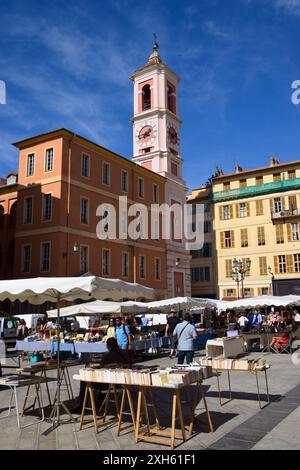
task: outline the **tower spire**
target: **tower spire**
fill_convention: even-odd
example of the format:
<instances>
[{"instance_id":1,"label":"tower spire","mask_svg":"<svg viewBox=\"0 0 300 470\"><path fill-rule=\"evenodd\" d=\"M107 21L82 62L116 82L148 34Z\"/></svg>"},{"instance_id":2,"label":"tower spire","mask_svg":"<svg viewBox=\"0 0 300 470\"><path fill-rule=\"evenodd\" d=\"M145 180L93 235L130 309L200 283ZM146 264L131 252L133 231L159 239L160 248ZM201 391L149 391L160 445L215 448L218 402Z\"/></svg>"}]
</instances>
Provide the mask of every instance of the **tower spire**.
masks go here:
<instances>
[{"instance_id":1,"label":"tower spire","mask_svg":"<svg viewBox=\"0 0 300 470\"><path fill-rule=\"evenodd\" d=\"M163 62L160 56L158 51L159 47L159 45L157 42L157 37L156 33L153 33L153 38L154 40L153 45L153 49L148 61L147 65L155 65Z\"/></svg>"}]
</instances>

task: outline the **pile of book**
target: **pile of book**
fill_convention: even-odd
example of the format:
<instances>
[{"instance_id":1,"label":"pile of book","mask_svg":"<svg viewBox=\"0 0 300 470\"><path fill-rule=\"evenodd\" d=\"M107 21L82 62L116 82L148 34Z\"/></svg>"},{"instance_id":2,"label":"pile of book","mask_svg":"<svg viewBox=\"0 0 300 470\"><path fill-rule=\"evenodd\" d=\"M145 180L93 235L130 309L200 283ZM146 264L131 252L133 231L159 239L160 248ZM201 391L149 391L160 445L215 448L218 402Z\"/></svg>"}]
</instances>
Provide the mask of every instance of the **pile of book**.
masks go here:
<instances>
[{"instance_id":1,"label":"pile of book","mask_svg":"<svg viewBox=\"0 0 300 470\"><path fill-rule=\"evenodd\" d=\"M219 357L221 358L201 358L195 361L195 362L204 366L209 366L213 369L222 370L253 370L255 365L255 359L226 359Z\"/></svg>"},{"instance_id":2,"label":"pile of book","mask_svg":"<svg viewBox=\"0 0 300 470\"><path fill-rule=\"evenodd\" d=\"M182 370L169 368L169 369L160 370L142 369L96 369L88 368L80 369L79 373L81 381L90 382L107 383L133 385L160 386L158 387L169 386L188 385L196 382L202 380L203 377L200 366L196 367L190 367L187 369Z\"/></svg>"}]
</instances>

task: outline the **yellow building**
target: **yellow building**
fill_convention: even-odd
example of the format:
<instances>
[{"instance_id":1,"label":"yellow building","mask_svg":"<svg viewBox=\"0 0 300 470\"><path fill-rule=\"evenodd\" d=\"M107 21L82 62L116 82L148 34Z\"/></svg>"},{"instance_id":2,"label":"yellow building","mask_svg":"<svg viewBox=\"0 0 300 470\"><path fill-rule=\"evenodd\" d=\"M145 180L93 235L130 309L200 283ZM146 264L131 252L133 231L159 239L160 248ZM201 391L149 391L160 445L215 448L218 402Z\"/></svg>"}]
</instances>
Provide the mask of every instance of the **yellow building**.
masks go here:
<instances>
[{"instance_id":1,"label":"yellow building","mask_svg":"<svg viewBox=\"0 0 300 470\"><path fill-rule=\"evenodd\" d=\"M191 251L192 258L191 263L191 271L192 297L213 298L217 298L216 258L214 230L213 231L214 214L213 205L211 199L211 185L205 185L201 188L192 190L192 194L187 197L187 202L194 205L201 204L204 206L204 224L203 228L204 232L204 243L201 250Z\"/></svg>"},{"instance_id":2,"label":"yellow building","mask_svg":"<svg viewBox=\"0 0 300 470\"><path fill-rule=\"evenodd\" d=\"M223 174L219 172L212 180L212 192L211 196L214 207L214 226L216 241L217 274L218 298L230 299L245 296L255 296L265 294L281 295L293 293L300 293L300 235L299 231L300 211L300 160L281 164L276 159L272 157L268 166L246 171L237 166L233 174ZM243 287L232 278L233 264L234 259L242 261L245 270L248 258L251 262L250 270L246 272Z\"/></svg>"}]
</instances>

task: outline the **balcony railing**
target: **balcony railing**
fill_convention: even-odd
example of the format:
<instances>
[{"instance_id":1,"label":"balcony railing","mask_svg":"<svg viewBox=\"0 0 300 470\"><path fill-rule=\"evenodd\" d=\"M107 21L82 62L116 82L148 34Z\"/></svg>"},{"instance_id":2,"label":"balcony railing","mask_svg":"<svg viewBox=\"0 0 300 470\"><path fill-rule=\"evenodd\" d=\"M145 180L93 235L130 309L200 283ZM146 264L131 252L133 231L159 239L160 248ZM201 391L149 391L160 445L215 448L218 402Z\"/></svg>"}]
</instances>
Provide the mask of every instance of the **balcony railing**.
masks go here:
<instances>
[{"instance_id":1,"label":"balcony railing","mask_svg":"<svg viewBox=\"0 0 300 470\"><path fill-rule=\"evenodd\" d=\"M300 216L300 209L296 208L298 209L283 210L278 212L272 211L271 214L272 220L276 220L280 219L291 218L295 217Z\"/></svg>"},{"instance_id":2,"label":"balcony railing","mask_svg":"<svg viewBox=\"0 0 300 470\"><path fill-rule=\"evenodd\" d=\"M300 189L300 178L293 178L295 179L282 180L282 181L267 183L260 185L254 185L236 189L228 190L212 193L211 198L214 203L227 201L239 199L247 198L255 196L288 191L295 189Z\"/></svg>"}]
</instances>

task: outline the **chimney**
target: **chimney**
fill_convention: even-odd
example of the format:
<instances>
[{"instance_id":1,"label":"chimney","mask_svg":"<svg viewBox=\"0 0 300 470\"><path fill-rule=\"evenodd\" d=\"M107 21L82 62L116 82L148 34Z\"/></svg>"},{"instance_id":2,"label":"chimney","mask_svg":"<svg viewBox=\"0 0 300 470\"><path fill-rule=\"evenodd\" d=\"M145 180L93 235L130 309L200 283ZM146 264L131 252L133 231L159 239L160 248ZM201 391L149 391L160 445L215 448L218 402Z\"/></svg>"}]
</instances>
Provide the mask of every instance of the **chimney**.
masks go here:
<instances>
[{"instance_id":1,"label":"chimney","mask_svg":"<svg viewBox=\"0 0 300 470\"><path fill-rule=\"evenodd\" d=\"M274 156L270 156L270 166L275 166L279 164L279 162L278 158L277 158Z\"/></svg>"},{"instance_id":2,"label":"chimney","mask_svg":"<svg viewBox=\"0 0 300 470\"><path fill-rule=\"evenodd\" d=\"M0 187L7 185L6 184L6 179L2 178L0 178Z\"/></svg>"},{"instance_id":3,"label":"chimney","mask_svg":"<svg viewBox=\"0 0 300 470\"><path fill-rule=\"evenodd\" d=\"M239 173L243 171L242 167L239 165L235 165L235 173Z\"/></svg>"}]
</instances>

